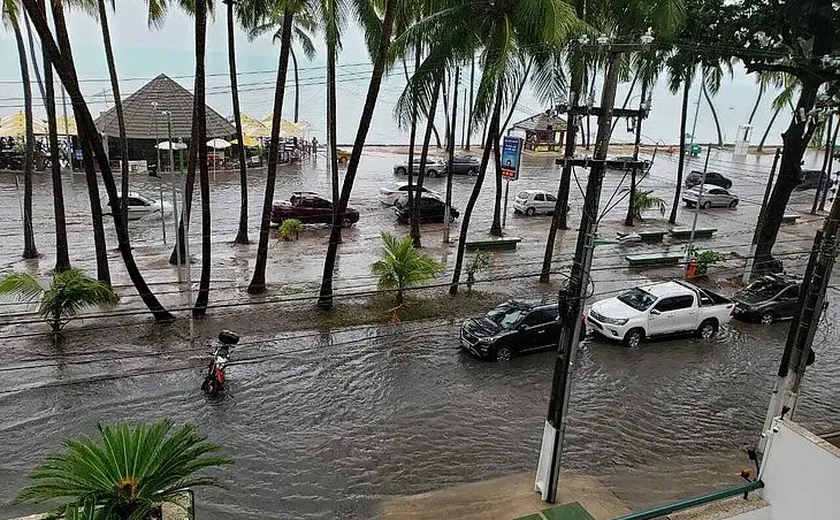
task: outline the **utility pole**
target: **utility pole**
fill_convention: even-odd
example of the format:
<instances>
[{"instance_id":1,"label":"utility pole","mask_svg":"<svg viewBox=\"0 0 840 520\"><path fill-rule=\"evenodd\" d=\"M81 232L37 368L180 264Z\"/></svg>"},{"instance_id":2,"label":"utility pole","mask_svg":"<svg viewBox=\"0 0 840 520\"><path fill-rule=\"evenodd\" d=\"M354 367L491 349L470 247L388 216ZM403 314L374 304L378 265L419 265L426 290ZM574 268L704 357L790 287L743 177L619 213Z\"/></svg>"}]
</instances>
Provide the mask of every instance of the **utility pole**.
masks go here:
<instances>
[{"instance_id":1,"label":"utility pole","mask_svg":"<svg viewBox=\"0 0 840 520\"><path fill-rule=\"evenodd\" d=\"M598 124L598 132L593 164L590 168L582 217L571 274L565 289L560 292L558 309L563 326L557 352L548 411L543 433L540 457L536 476L535 489L540 493L543 501L554 503L558 495L561 455L572 380L571 373L572 359L578 346L582 312L590 283L589 273L594 251L594 241L597 231L599 204L605 169L605 161L608 151L612 117L622 52L610 48L607 71L605 78Z\"/></svg>"},{"instance_id":2,"label":"utility pole","mask_svg":"<svg viewBox=\"0 0 840 520\"><path fill-rule=\"evenodd\" d=\"M462 117L462 131L461 148L463 149L465 145L466 134L467 128L466 122L467 116L467 112L465 109L467 106L467 90L464 88L463 107L464 107Z\"/></svg>"},{"instance_id":3,"label":"utility pole","mask_svg":"<svg viewBox=\"0 0 840 520\"><path fill-rule=\"evenodd\" d=\"M821 193L826 193L830 185L828 182L823 182L823 178L827 180L828 176L827 172L829 161L833 154L832 138L833 116L829 116L827 123L827 126L825 148L823 164L821 169L820 180L814 196L813 204L811 210L811 215L816 215Z\"/></svg>"},{"instance_id":4,"label":"utility pole","mask_svg":"<svg viewBox=\"0 0 840 520\"><path fill-rule=\"evenodd\" d=\"M774 418L784 414L787 409L792 419L796 411L797 399L806 368L813 359L811 351L813 340L821 318L825 303L825 294L831 275L838 249L837 240L840 227L840 197L835 197L829 214L821 231L817 233L800 291L799 302L799 311L790 328L764 425L763 433L769 429ZM766 438L763 434L758 448L763 452L766 442Z\"/></svg>"},{"instance_id":5,"label":"utility pole","mask_svg":"<svg viewBox=\"0 0 840 520\"><path fill-rule=\"evenodd\" d=\"M742 284L748 284L753 274L754 262L759 236L764 223L766 209L773 187L773 182L781 155L781 149L777 148L775 154L773 162L765 189L762 203L751 243L750 252L747 259L742 280Z\"/></svg>"},{"instance_id":6,"label":"utility pole","mask_svg":"<svg viewBox=\"0 0 840 520\"><path fill-rule=\"evenodd\" d=\"M625 226L634 226L634 196L636 189L638 168L631 168L631 178L630 193L628 205L628 211L625 220ZM635 136L634 143L633 160L638 161L643 116L641 114L636 118ZM647 80L643 77L641 89L640 111L650 111L650 104L646 98L647 94Z\"/></svg>"},{"instance_id":7,"label":"utility pole","mask_svg":"<svg viewBox=\"0 0 840 520\"><path fill-rule=\"evenodd\" d=\"M473 56L471 63L470 80L469 103L469 111L468 120L466 128L466 144L464 150L466 151L470 151L470 142L473 126L473 110L474 88L475 66L475 57Z\"/></svg>"},{"instance_id":8,"label":"utility pole","mask_svg":"<svg viewBox=\"0 0 840 520\"><path fill-rule=\"evenodd\" d=\"M457 106L458 96L457 94L460 76L460 68L456 66L454 74L453 103L452 110L451 127L450 131L451 141L448 151L446 192L445 199L445 210L444 214L445 224L443 235L443 243L448 244L450 240L451 217L450 219L452 190L452 163L454 158L456 125L457 119Z\"/></svg>"},{"instance_id":9,"label":"utility pole","mask_svg":"<svg viewBox=\"0 0 840 520\"><path fill-rule=\"evenodd\" d=\"M824 211L827 195L829 190L834 191L835 182L832 178L833 172L833 165L838 136L838 130L840 130L840 119L834 129L834 130L828 164L825 177L828 184L822 192L819 208L820 211Z\"/></svg>"},{"instance_id":10,"label":"utility pole","mask_svg":"<svg viewBox=\"0 0 840 520\"><path fill-rule=\"evenodd\" d=\"M707 147L707 152L698 193L697 203L695 208L689 240L686 250L686 265L687 267L693 256L693 247L697 223L699 214L703 207L703 200L702 200L705 187L711 148L711 142Z\"/></svg>"}]
</instances>

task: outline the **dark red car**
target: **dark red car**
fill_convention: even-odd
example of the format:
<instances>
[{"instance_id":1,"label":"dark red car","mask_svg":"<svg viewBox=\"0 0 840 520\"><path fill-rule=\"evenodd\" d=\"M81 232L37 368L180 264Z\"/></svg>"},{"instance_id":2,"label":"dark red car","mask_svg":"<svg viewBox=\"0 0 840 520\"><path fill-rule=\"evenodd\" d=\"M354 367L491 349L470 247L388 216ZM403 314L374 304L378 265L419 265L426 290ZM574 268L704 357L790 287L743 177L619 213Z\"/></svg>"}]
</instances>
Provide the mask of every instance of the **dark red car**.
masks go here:
<instances>
[{"instance_id":1,"label":"dark red car","mask_svg":"<svg viewBox=\"0 0 840 520\"><path fill-rule=\"evenodd\" d=\"M280 224L285 220L293 218L305 223L332 223L333 213L333 206L331 201L312 192L293 192L289 202L282 201L274 203L271 214L271 223ZM348 207L340 219L342 227L348 228L359 220L359 211Z\"/></svg>"}]
</instances>

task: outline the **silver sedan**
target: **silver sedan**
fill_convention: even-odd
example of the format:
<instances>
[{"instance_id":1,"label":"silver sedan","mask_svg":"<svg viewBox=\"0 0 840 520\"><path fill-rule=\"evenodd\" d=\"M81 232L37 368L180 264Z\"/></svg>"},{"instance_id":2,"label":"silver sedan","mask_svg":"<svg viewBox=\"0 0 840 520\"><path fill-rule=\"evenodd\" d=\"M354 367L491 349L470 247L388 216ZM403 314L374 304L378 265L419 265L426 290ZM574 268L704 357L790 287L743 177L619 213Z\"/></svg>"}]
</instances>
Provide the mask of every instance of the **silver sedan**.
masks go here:
<instances>
[{"instance_id":1,"label":"silver sedan","mask_svg":"<svg viewBox=\"0 0 840 520\"><path fill-rule=\"evenodd\" d=\"M686 206L691 208L699 206L705 209L713 207L726 207L733 208L737 207L739 200L738 196L729 192L725 189L715 186L705 186L701 194L699 188L685 191L683 195L682 199L686 204Z\"/></svg>"}]
</instances>

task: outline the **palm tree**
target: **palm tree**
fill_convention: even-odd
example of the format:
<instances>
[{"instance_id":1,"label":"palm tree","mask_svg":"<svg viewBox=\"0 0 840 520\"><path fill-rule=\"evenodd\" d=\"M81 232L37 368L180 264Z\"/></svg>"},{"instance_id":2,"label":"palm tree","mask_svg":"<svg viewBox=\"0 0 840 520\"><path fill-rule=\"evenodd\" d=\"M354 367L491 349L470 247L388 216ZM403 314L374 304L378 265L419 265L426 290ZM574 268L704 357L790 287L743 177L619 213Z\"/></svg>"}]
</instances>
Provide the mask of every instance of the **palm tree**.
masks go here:
<instances>
[{"instance_id":1,"label":"palm tree","mask_svg":"<svg viewBox=\"0 0 840 520\"><path fill-rule=\"evenodd\" d=\"M288 64L291 45L292 30L295 13L303 6L290 2L284 5L283 18L281 30L280 55L277 75L269 150L268 167L260 230L257 256L253 276L248 288L248 294L260 294L266 291L265 271L267 262L270 225L270 217L274 195L277 169L277 157L279 146L279 135L282 113ZM251 19L258 23L260 16L268 16L257 12Z\"/></svg>"},{"instance_id":2,"label":"palm tree","mask_svg":"<svg viewBox=\"0 0 840 520\"><path fill-rule=\"evenodd\" d=\"M635 220L643 222L642 214L646 211L655 209L659 211L662 216L664 216L666 209L666 205L663 199L652 195L652 190L643 191L635 190L632 195L633 200L632 205Z\"/></svg>"},{"instance_id":3,"label":"palm tree","mask_svg":"<svg viewBox=\"0 0 840 520\"><path fill-rule=\"evenodd\" d=\"M13 30L17 47L24 96L25 118L25 134L24 161L23 167L24 173L24 208L23 223L24 239L23 258L30 259L38 257L38 253L35 243L32 222L32 180L34 153L34 142L32 100L32 96L27 56L19 21L18 5L15 0L3 0L2 18L5 25Z\"/></svg>"},{"instance_id":4,"label":"palm tree","mask_svg":"<svg viewBox=\"0 0 840 520\"><path fill-rule=\"evenodd\" d=\"M344 178L329 241L328 249L326 254L318 303L320 309L331 309L333 304L333 278L338 249L341 238L341 225L338 217L346 211L359 165L363 148L370 126L390 51L392 34L397 8L397 0L386 0L383 18L379 21L371 6L363 1L356 3L357 16L365 22L369 51L374 47L371 42L378 42L370 81L351 155Z\"/></svg>"},{"instance_id":5,"label":"palm tree","mask_svg":"<svg viewBox=\"0 0 840 520\"><path fill-rule=\"evenodd\" d=\"M671 71L669 75L669 89L672 93L676 93L682 87L682 99L680 117L680 128L679 155L674 200L669 218L669 224L676 224L677 211L680 201L680 193L681 189L685 163L686 141L686 130L687 124L690 86L693 79L694 71L694 65L690 67L684 68L679 72L674 72L674 68L668 69Z\"/></svg>"},{"instance_id":6,"label":"palm tree","mask_svg":"<svg viewBox=\"0 0 840 520\"><path fill-rule=\"evenodd\" d=\"M60 272L70 268L69 250L66 227L66 222L60 161L59 156L58 133L56 115L55 97L52 66L46 56L44 56L45 102L49 133L48 137L51 160L51 179L53 191L53 200L56 246L56 262L55 271Z\"/></svg>"},{"instance_id":7,"label":"palm tree","mask_svg":"<svg viewBox=\"0 0 840 520\"><path fill-rule=\"evenodd\" d=\"M205 57L208 1L200 0L195 3L195 44L196 70L194 82L194 113L197 117L193 122L193 126L197 127L197 141L190 144L198 158L200 194L201 199L202 259L198 294L192 311L194 317L199 318L205 316L209 297L212 260L210 192L209 185L209 174L207 160L207 145L205 90Z\"/></svg>"},{"instance_id":8,"label":"palm tree","mask_svg":"<svg viewBox=\"0 0 840 520\"><path fill-rule=\"evenodd\" d=\"M382 232L383 247L380 254L382 258L371 265L371 272L378 277L378 284L381 289L390 290L396 290L396 299L399 306L404 305L404 290L409 287L421 284L432 279L445 267L428 256L423 254L413 246L413 239L409 236L399 239L390 234Z\"/></svg>"},{"instance_id":9,"label":"palm tree","mask_svg":"<svg viewBox=\"0 0 840 520\"><path fill-rule=\"evenodd\" d=\"M718 147L722 148L724 144L723 139L720 123L717 112L715 108L712 100L709 93L705 82L701 82L701 91L704 98L707 103L712 114L713 120L715 124L717 134L718 142Z\"/></svg>"},{"instance_id":10,"label":"palm tree","mask_svg":"<svg viewBox=\"0 0 840 520\"><path fill-rule=\"evenodd\" d=\"M143 424L132 426L123 423L112 426L98 424L98 438L80 437L65 441L63 450L47 457L45 463L30 472L31 485L20 492L19 501L34 503L60 501L53 513L66 518L95 518L105 520L145 519L160 513L161 506L166 503L181 504L180 498L187 489L204 486L217 486L216 480L199 474L208 469L231 463L230 459L215 454L221 450L190 426L175 429L170 421L163 420L149 425Z\"/></svg>"},{"instance_id":11,"label":"palm tree","mask_svg":"<svg viewBox=\"0 0 840 520\"><path fill-rule=\"evenodd\" d=\"M238 144L238 157L240 173L240 209L238 231L234 240L234 244L249 244L248 229L248 194L246 157L239 99L235 47L234 0L222 0L227 7L226 12L229 68L233 114Z\"/></svg>"},{"instance_id":12,"label":"palm tree","mask_svg":"<svg viewBox=\"0 0 840 520\"><path fill-rule=\"evenodd\" d=\"M111 168L100 137L96 132L84 132L85 129L94 128L93 119L83 96L77 79L61 6L57 2L53 2L53 13L57 35L61 43L62 51L53 38L45 14L40 8L37 0L21 0L39 36L43 48L61 80L73 105L81 140L93 153L98 165L110 201L116 202L119 197ZM119 248L127 272L141 299L151 312L157 321L170 321L174 318L159 302L148 286L134 259L128 234L125 215L116 204L113 214Z\"/></svg>"},{"instance_id":13,"label":"palm tree","mask_svg":"<svg viewBox=\"0 0 840 520\"><path fill-rule=\"evenodd\" d=\"M757 151L761 152L776 120L781 111L788 107L793 112L793 96L798 91L800 84L795 76L779 73L775 73L775 81L779 81L773 85L783 89L773 100L771 105L774 110L769 123L765 130L757 147Z\"/></svg>"},{"instance_id":14,"label":"palm tree","mask_svg":"<svg viewBox=\"0 0 840 520\"><path fill-rule=\"evenodd\" d=\"M111 306L117 303L117 295L109 285L88 277L79 268L70 268L61 272L54 272L49 289L45 289L38 280L28 273L9 273L0 280L0 295L15 295L22 301L30 302L40 299L38 314L51 326L52 334L56 337L60 335L63 328L85 308L99 306Z\"/></svg>"}]
</instances>

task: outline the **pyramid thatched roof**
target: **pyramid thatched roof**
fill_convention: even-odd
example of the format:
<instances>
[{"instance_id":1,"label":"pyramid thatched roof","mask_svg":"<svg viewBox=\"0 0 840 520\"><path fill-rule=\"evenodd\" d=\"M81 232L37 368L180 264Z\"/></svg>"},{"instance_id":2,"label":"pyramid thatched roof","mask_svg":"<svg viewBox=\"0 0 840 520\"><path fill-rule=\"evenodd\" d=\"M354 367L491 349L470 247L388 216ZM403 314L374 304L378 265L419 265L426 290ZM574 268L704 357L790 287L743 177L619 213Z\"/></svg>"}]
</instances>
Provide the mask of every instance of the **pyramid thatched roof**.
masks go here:
<instances>
[{"instance_id":1,"label":"pyramid thatched roof","mask_svg":"<svg viewBox=\"0 0 840 520\"><path fill-rule=\"evenodd\" d=\"M127 137L137 139L152 139L156 138L155 125L157 129L157 137L163 140L168 139L167 120L165 111L171 112L172 134L173 138L189 139L191 134L193 102L194 96L180 85L165 75L161 74L122 101ZM207 139L229 137L235 135L235 129L229 122L210 107L206 107ZM95 122L98 131L111 137L119 137L116 112L113 108L100 116ZM157 125L154 122L157 114ZM156 101L157 107L153 106Z\"/></svg>"}]
</instances>

